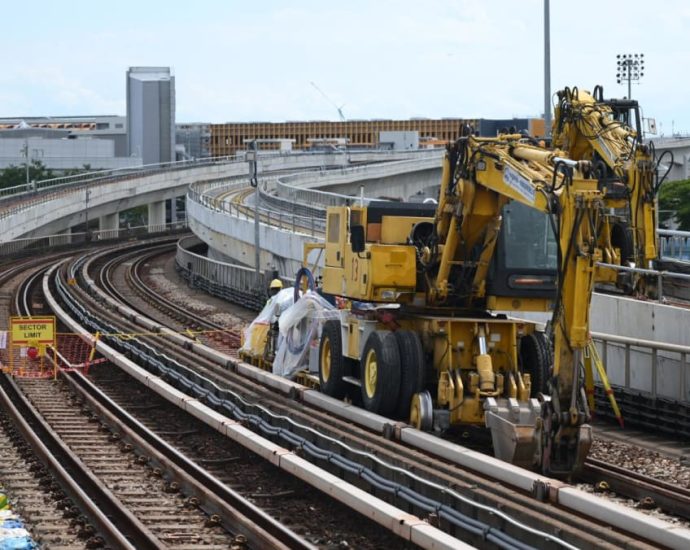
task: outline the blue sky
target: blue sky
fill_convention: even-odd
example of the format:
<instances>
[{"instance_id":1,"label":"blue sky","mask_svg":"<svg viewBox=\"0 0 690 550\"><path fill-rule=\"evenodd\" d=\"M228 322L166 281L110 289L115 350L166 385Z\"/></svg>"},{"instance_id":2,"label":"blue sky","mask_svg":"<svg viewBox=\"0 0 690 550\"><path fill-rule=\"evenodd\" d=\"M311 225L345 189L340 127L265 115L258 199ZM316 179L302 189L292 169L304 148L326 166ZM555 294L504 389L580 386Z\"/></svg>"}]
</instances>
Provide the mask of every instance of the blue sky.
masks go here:
<instances>
[{"instance_id":1,"label":"blue sky","mask_svg":"<svg viewBox=\"0 0 690 550\"><path fill-rule=\"evenodd\" d=\"M3 2L3 31L0 35L3 64L0 73L0 116L125 114L125 72L129 66L159 65L172 67L176 78L177 122L337 120L337 111L310 83L315 82L350 119L430 117L485 117L537 116L543 111L543 0L309 1L208 1L186 2L150 0L108 2L35 0L31 2ZM607 97L623 97L628 88L616 84L616 53L645 53L646 73L632 93L663 133L690 132L690 1L670 0L654 3L631 0L582 0L577 3L551 0L552 92L568 85L588 89L602 83Z\"/></svg>"}]
</instances>

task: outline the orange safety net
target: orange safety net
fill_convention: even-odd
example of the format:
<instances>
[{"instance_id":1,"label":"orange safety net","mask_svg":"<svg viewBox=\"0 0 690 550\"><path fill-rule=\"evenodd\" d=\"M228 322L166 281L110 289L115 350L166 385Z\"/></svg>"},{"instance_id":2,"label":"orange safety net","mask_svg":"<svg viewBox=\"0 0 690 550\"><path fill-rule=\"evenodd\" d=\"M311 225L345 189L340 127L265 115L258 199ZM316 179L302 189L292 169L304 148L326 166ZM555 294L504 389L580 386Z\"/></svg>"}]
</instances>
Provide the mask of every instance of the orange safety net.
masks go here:
<instances>
[{"instance_id":1,"label":"orange safety net","mask_svg":"<svg viewBox=\"0 0 690 550\"><path fill-rule=\"evenodd\" d=\"M55 365L64 370L81 370L87 373L90 366L107 361L94 351L94 339L90 342L75 334L57 333L57 347L47 346L38 348L16 345L0 349L0 363L3 372L19 378L52 378L55 374Z\"/></svg>"},{"instance_id":2,"label":"orange safety net","mask_svg":"<svg viewBox=\"0 0 690 550\"><path fill-rule=\"evenodd\" d=\"M3 372L24 378L50 378L54 376L54 365L63 370L80 370L88 374L89 367L108 361L95 350L96 343L100 337L98 333L86 339L74 333L56 333L56 348L49 345L38 348L16 345L10 346L7 331L0 330L0 367ZM193 331L188 329L179 333L201 342L233 357L237 357L241 343L240 332L236 329L223 330ZM110 335L126 339L144 335L162 336L158 333L129 333L131 334ZM4 333L5 340L1 339Z\"/></svg>"},{"instance_id":3,"label":"orange safety net","mask_svg":"<svg viewBox=\"0 0 690 550\"><path fill-rule=\"evenodd\" d=\"M106 361L106 359L98 354L94 349L96 338L92 337L91 341L86 341L81 337L75 334L66 333L58 333L57 338L57 356L58 366L64 370L81 370L88 372L89 367Z\"/></svg>"},{"instance_id":4,"label":"orange safety net","mask_svg":"<svg viewBox=\"0 0 690 550\"><path fill-rule=\"evenodd\" d=\"M53 363L44 356L37 353L35 354L30 348L17 346L11 348L2 350L2 368L3 372L19 378L52 378L54 375ZM45 352L50 353L49 349Z\"/></svg>"}]
</instances>

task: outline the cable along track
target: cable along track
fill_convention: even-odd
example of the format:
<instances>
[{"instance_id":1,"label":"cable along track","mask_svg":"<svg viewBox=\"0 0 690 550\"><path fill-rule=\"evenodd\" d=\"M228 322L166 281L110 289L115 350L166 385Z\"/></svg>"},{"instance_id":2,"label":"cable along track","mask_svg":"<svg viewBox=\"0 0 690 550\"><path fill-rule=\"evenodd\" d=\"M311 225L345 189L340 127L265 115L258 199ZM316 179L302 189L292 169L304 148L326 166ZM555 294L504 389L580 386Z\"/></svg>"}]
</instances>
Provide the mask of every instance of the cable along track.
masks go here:
<instances>
[{"instance_id":1,"label":"cable along track","mask_svg":"<svg viewBox=\"0 0 690 550\"><path fill-rule=\"evenodd\" d=\"M690 519L690 499L688 490L667 483L659 482L651 478L634 474L619 467L612 466L602 461L589 460L584 472L578 479L588 481L595 492L601 492L601 488L605 487L638 502L638 508L643 509L658 507L665 512L684 519ZM161 303L154 306L159 311L170 310L176 319L180 314L184 315L184 310L157 294L155 290L143 283L142 266L150 260L151 256L143 256L132 264L128 272L128 278L136 288L138 293L146 295L149 302L153 303L160 298ZM191 319L200 326L204 326L205 320L192 315ZM124 302L126 297L119 292L117 298ZM212 329L219 327L209 323L206 328ZM147 314L145 310L140 310L142 314Z\"/></svg>"},{"instance_id":2,"label":"cable along track","mask_svg":"<svg viewBox=\"0 0 690 550\"><path fill-rule=\"evenodd\" d=\"M470 501L461 500L453 506L463 510L473 510L472 514L481 517L493 518L491 523L499 525L511 534L521 533L525 537L525 528L530 535L524 540L540 541L536 544L543 546L547 540L554 547L562 546L563 542L533 527L528 527L520 521L528 521L534 525L539 525L543 528L557 532L569 540L576 541L578 546L597 546L611 544L615 546L645 547L645 543L614 532L604 524L597 526L596 522L588 526L587 530L596 530L596 536L582 531L581 521L566 512L562 512L547 503L539 503L527 496L522 496L510 490L498 487L495 483L461 472L457 469L391 442L387 442L376 436L362 434L363 430L358 430L359 437L363 437L364 441L358 441L356 447L374 447L377 455L387 448L386 453L392 464L400 464L400 468L393 468L389 475L398 482L402 468L417 473L422 476L439 481L439 489L444 496L443 501L454 500L451 496L458 491L474 495L474 499L481 495L473 506ZM280 418L279 426L270 427L265 420L273 415L265 411L261 412L262 417L258 418L235 408L225 400L219 401L219 396L228 394L219 389L218 384L206 382L203 387L190 385L190 380L181 380L179 372L173 372L169 369L170 363L162 369L153 368L152 372L162 373L169 382L182 384L180 387L215 406L225 407L226 414L231 412L244 422L252 425L277 439L299 447L309 455L309 446L297 443L294 436L290 436L290 431L301 431L308 434L311 439L318 435L318 430L300 427L287 419L284 412L276 413ZM340 430L345 424L324 414L324 420L316 423L333 425L338 423L338 428L332 428L333 437L326 437L327 446L339 448L338 453L353 456L366 455L366 461L371 460L373 455L361 451L342 449L342 444L333 443L339 438L353 440L352 434ZM340 476L345 475L348 480L353 476L347 473L347 460L337 459L330 447L327 454L314 458L317 462L326 460L328 469L340 468ZM450 531L461 533L463 529L452 521L452 516L448 516L448 509L431 504L431 510L443 510L443 513L438 515L441 525L446 524L446 529L453 525ZM290 416L296 415L301 420L305 417L317 416L315 410L311 409L298 412L305 407L298 407L293 403ZM505 510L513 510L514 520L509 520L505 513L484 504L477 508L476 502L497 502ZM257 396L257 401L280 403L278 408L291 407L287 404L290 400L283 400L274 394L273 398ZM429 488L429 482L419 478L412 483L417 487L426 487L425 491L435 491ZM200 376L179 365L181 371L190 376L192 381L200 381ZM142 347L139 345L126 353L138 357L145 353ZM373 467L378 471L386 471L385 461L374 460ZM85 308L75 305L75 311L81 309L80 316L87 317ZM401 492L394 483L393 488L400 499L406 491ZM88 279L81 282L92 292L93 287ZM170 357L158 355L156 361L169 361ZM129 313L119 313L115 315L121 320L123 316L129 318ZM74 274L81 269L75 266L70 268L70 273ZM241 384L246 388L253 384L245 379ZM386 489L379 484L378 489L373 489L379 494ZM377 442L367 443L367 437ZM318 454L317 449L311 449L312 454ZM362 484L363 479L361 475L358 484ZM491 535L497 534L497 531L491 531ZM407 506L414 505L408 500ZM227 377L233 374L226 371ZM412 494L412 503L416 497ZM357 469L362 472L360 465ZM496 490L500 496L496 497ZM98 300L103 300L102 295ZM225 365L231 366L232 362ZM449 490L449 485L454 490ZM499 543L500 546L507 543Z\"/></svg>"},{"instance_id":3,"label":"cable along track","mask_svg":"<svg viewBox=\"0 0 690 550\"><path fill-rule=\"evenodd\" d=\"M152 434L134 422L126 423L128 415L101 394L78 373L70 373L67 379L82 382L70 390L82 392L78 399L64 390L66 385L49 379L17 379L17 383L2 375L2 383L13 404L6 402L6 408L19 408L14 421L19 425L28 418L37 435L27 428L23 434L34 443L49 442L50 446L39 453L44 460L68 465L69 474L61 477L60 482L68 493L76 502L80 513L84 513L97 528L86 525L79 533L99 530L113 547L122 548L313 548L311 545L240 497L220 485L202 471L184 460L175 449L163 444L152 445L156 440ZM26 278L14 301L19 312L26 314L36 275ZM185 501L181 495L185 492L195 496ZM114 526L106 518L113 518Z\"/></svg>"},{"instance_id":4,"label":"cable along track","mask_svg":"<svg viewBox=\"0 0 690 550\"><path fill-rule=\"evenodd\" d=\"M404 547L404 542L395 533L409 538L414 530L416 537L425 540L434 540L433 533L434 529L420 521L408 522L409 514L403 512L395 513L387 508L384 512L380 507L386 508L385 504L377 499L369 497L363 493L358 493L356 498L363 498L361 511L367 510L372 515L383 519L386 524L384 528L377 526L378 533L371 531L371 526L367 526L368 520L341 506L337 530L343 539L356 538L366 528L372 536L370 542L364 540L358 545L363 548L392 547ZM103 310L96 312L99 304L86 301L86 307L79 304L69 295L69 291L79 291L78 287L65 285L61 277L57 277L54 283L63 299L73 308L82 323L94 322L98 318L103 336L101 341L108 340L108 334L127 332L133 328L125 323L121 315ZM298 496L305 500L304 512L310 516L312 537L321 538L330 536L333 515L330 511L334 503L333 498L318 491L302 491ZM147 353L153 354L147 358L161 365L161 360L168 361L167 357L155 352L150 344L137 343L137 339L123 338L124 342L142 347L140 349L132 347L130 351L122 350L140 363L145 362ZM232 420L215 415L214 427L230 430L247 435L251 441L260 440L256 436ZM184 397L182 393L174 391L175 401L196 416L200 414L196 409L195 400ZM270 443L267 459L275 464L285 451ZM276 482L275 476L290 477L283 471L276 471L268 478L261 481L262 487L269 487ZM152 385L151 381L158 380L145 373L145 384ZM113 323L117 319L121 323L119 328L104 323ZM166 348L172 354L169 341ZM160 387L160 382L153 382L155 387ZM249 445L255 450L261 450L253 445ZM402 519L398 525L397 514ZM158 348L162 342L154 343ZM347 493L347 487L340 490ZM440 533L442 541L446 536ZM383 537L384 543L377 542ZM70 278L77 272L69 274ZM117 336L109 339L117 340ZM317 472L316 479L321 476ZM330 483L337 482L334 478ZM171 382L171 377L165 376ZM236 433L230 437L237 437ZM440 548L447 547L441 544ZM169 373L175 378L174 373ZM253 460L258 460L254 455Z\"/></svg>"}]
</instances>

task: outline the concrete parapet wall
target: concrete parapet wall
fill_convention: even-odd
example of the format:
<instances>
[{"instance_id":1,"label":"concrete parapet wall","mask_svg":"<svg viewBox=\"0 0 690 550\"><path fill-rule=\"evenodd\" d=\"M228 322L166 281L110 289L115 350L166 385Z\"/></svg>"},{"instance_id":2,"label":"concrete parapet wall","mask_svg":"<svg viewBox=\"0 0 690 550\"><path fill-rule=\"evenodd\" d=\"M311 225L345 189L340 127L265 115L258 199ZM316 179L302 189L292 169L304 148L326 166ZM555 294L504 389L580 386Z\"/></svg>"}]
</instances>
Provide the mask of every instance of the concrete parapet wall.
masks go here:
<instances>
[{"instance_id":1,"label":"concrete parapet wall","mask_svg":"<svg viewBox=\"0 0 690 550\"><path fill-rule=\"evenodd\" d=\"M176 171L158 173L148 176L90 185L83 184L71 189L63 189L45 198L12 215L0 219L0 238L3 242L17 238L51 234L60 232L85 221L88 207L88 218L92 219L152 202L184 195L189 184L195 181L225 178L247 171L246 163L227 163Z\"/></svg>"},{"instance_id":2,"label":"concrete parapet wall","mask_svg":"<svg viewBox=\"0 0 690 550\"><path fill-rule=\"evenodd\" d=\"M231 258L246 265L254 266L255 261L254 234L254 221L231 216L224 212L215 211L193 201L188 201L187 208L188 223L193 232L210 247L227 258ZM276 268L285 277L294 277L300 266L304 244L308 242L316 242L318 238L262 224L260 226L261 270Z\"/></svg>"},{"instance_id":3,"label":"concrete parapet wall","mask_svg":"<svg viewBox=\"0 0 690 550\"><path fill-rule=\"evenodd\" d=\"M690 309L623 297L600 294L594 294L590 312L592 332L612 334L642 340L686 346L690 346ZM607 344L605 353L600 344L600 352L607 368L607 373L612 384L690 403L690 369L687 363L690 357L683 362L679 353L659 350L655 352L644 346L628 346L617 344ZM681 370L685 369L685 377Z\"/></svg>"}]
</instances>

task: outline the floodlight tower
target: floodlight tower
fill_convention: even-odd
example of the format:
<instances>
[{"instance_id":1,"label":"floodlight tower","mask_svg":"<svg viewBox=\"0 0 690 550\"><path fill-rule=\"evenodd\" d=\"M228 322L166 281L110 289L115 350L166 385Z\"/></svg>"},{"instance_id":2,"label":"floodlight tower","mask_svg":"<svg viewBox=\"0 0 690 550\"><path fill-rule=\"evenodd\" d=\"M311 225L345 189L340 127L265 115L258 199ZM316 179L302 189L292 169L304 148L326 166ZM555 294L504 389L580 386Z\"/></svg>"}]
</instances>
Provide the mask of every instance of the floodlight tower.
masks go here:
<instances>
[{"instance_id":1,"label":"floodlight tower","mask_svg":"<svg viewBox=\"0 0 690 550\"><path fill-rule=\"evenodd\" d=\"M644 54L617 54L617 83L620 84L627 80L628 88L628 99L631 99L631 82L634 80L638 82L643 75L644 77Z\"/></svg>"}]
</instances>

